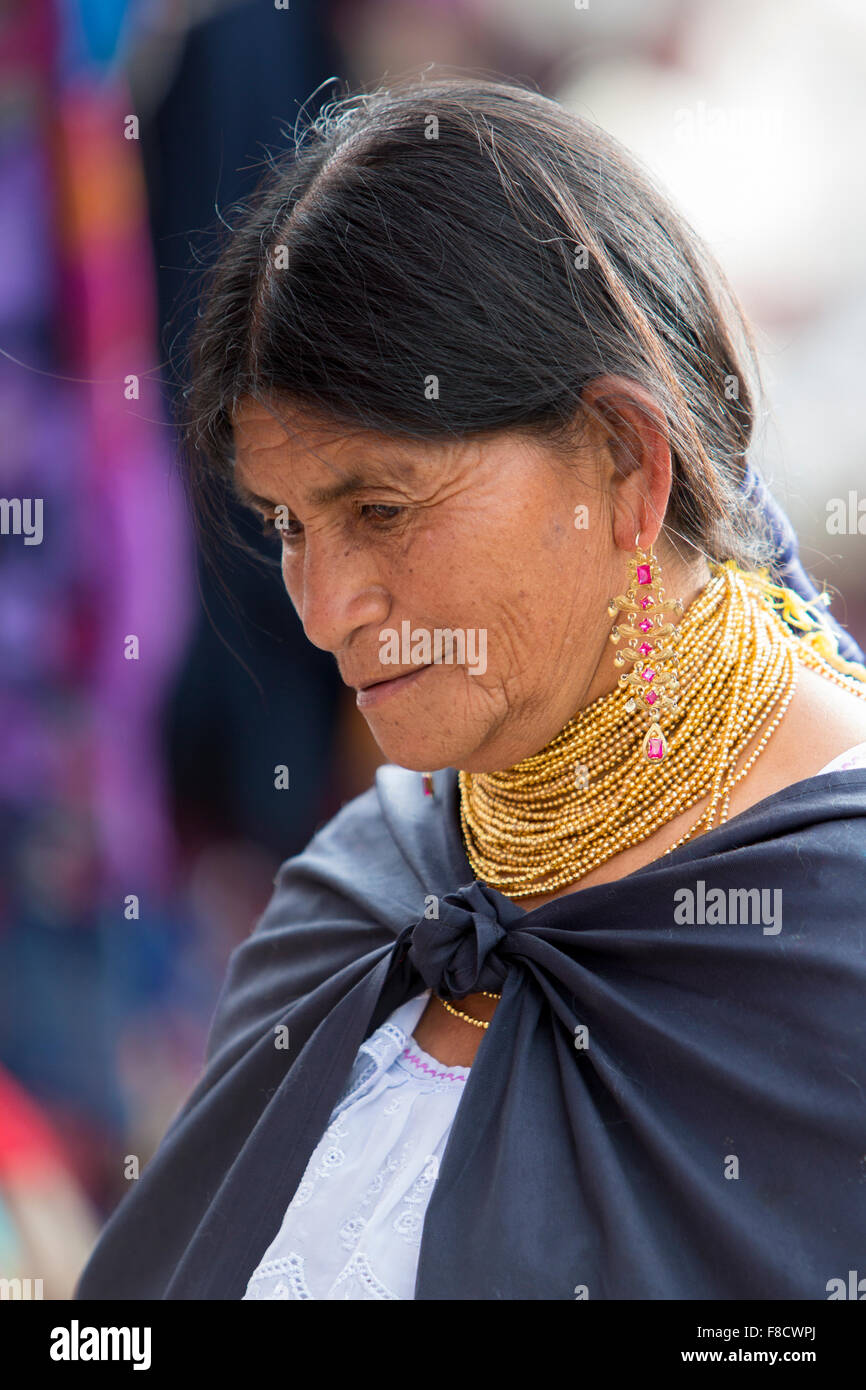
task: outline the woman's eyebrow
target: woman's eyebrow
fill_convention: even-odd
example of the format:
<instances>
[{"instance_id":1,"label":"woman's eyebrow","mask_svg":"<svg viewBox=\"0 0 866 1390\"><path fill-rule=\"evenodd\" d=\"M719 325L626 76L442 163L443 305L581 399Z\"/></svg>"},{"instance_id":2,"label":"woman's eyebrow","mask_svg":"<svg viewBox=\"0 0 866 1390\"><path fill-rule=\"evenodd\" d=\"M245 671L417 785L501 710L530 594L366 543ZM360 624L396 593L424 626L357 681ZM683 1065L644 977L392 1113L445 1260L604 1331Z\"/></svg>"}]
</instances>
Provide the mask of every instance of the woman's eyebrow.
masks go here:
<instances>
[{"instance_id":1,"label":"woman's eyebrow","mask_svg":"<svg viewBox=\"0 0 866 1390\"><path fill-rule=\"evenodd\" d=\"M321 505L355 493L371 485L371 480L357 475L350 475L327 487L311 489L308 495L309 502L314 505ZM239 500L246 505L263 509L280 505L276 499L265 497L253 492L234 475L233 480L233 488Z\"/></svg>"},{"instance_id":2,"label":"woman's eyebrow","mask_svg":"<svg viewBox=\"0 0 866 1390\"><path fill-rule=\"evenodd\" d=\"M246 506L263 510L280 504L271 499L261 496L251 491L238 477L234 471L232 477L232 488L239 501Z\"/></svg>"},{"instance_id":3,"label":"woman's eyebrow","mask_svg":"<svg viewBox=\"0 0 866 1390\"><path fill-rule=\"evenodd\" d=\"M308 500L311 505L323 505L346 496L352 495L369 487L381 486L390 481L384 472L372 469L366 477L356 473L348 474L329 486L309 489ZM275 499L264 497L251 491L237 475L236 470L232 475L232 486L239 500L245 505L265 509L282 504ZM398 462L405 475L411 476L417 471L413 461L401 458Z\"/></svg>"}]
</instances>

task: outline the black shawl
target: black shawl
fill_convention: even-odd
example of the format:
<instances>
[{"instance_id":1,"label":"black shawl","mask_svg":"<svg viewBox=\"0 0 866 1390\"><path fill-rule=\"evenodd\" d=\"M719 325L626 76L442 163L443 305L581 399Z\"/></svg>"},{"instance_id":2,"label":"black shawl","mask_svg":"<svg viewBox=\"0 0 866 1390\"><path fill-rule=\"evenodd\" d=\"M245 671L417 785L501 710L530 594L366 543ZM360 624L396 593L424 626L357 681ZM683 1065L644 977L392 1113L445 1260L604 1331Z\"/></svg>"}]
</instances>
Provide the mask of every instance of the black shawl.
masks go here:
<instances>
[{"instance_id":1,"label":"black shawl","mask_svg":"<svg viewBox=\"0 0 866 1390\"><path fill-rule=\"evenodd\" d=\"M455 770L435 773L435 798L424 797L420 775L390 765L278 872L270 905L248 939L234 949L210 1030L203 1074L139 1178L112 1214L79 1281L76 1298L237 1300L278 1228L362 1044L397 1006L429 987L453 999L483 988L503 991L463 1092L423 1225L415 1299L827 1299L829 1283L866 1264L866 770L828 773L799 782L617 882L577 891L528 913L474 878L460 839ZM280 1024L288 1029L288 1047L277 1046Z\"/></svg>"}]
</instances>

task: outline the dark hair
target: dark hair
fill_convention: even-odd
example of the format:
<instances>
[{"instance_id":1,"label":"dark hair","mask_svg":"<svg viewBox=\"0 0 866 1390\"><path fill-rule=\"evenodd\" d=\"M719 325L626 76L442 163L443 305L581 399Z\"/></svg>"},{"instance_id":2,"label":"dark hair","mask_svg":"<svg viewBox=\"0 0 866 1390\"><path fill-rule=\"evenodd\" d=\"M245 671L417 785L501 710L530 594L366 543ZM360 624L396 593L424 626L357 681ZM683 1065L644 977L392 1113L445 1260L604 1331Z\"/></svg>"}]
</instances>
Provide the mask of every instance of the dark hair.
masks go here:
<instances>
[{"instance_id":1,"label":"dark hair","mask_svg":"<svg viewBox=\"0 0 866 1390\"><path fill-rule=\"evenodd\" d=\"M269 405L283 398L350 426L418 439L443 440L512 428L540 435L554 447L569 448L586 416L580 393L590 379L610 372L635 379L651 392L668 420L674 479L665 527L713 560L733 559L748 567L773 560L764 516L743 487L760 372L752 335L727 280L700 240L633 157L601 128L543 95L510 82L451 75L334 99L298 134L287 154L267 157L268 170L239 216L205 286L200 314L191 339L182 425L197 512L208 506L213 481L229 478L233 462L232 411L244 395ZM430 377L438 378L438 395L424 388Z\"/></svg>"}]
</instances>

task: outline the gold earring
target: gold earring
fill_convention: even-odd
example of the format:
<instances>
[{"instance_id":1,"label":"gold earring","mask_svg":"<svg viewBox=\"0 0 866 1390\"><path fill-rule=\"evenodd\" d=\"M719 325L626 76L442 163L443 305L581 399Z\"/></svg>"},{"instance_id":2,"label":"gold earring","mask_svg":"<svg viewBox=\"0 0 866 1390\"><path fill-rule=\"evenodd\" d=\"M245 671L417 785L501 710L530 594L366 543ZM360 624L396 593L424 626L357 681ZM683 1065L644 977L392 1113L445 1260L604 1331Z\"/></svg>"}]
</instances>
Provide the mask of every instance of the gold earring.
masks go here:
<instances>
[{"instance_id":1,"label":"gold earring","mask_svg":"<svg viewBox=\"0 0 866 1390\"><path fill-rule=\"evenodd\" d=\"M434 785L432 772L422 772L421 774L423 791L425 796L434 796Z\"/></svg>"},{"instance_id":2,"label":"gold earring","mask_svg":"<svg viewBox=\"0 0 866 1390\"><path fill-rule=\"evenodd\" d=\"M609 600L608 613L612 617L623 611L630 616L628 620L613 627L609 639L615 643L624 638L629 644L614 656L614 665L634 664L632 671L619 677L619 684L629 692L624 708L630 714L641 708L650 716L650 722L641 749L648 761L661 761L666 754L666 740L657 719L661 712L676 712L679 683L676 678L678 656L674 648L681 638L678 629L668 618L668 613L683 613L683 605L679 599L666 599L660 584L661 570L650 543L648 552L639 547L639 532L635 539L635 556L629 561L630 583L627 592Z\"/></svg>"}]
</instances>

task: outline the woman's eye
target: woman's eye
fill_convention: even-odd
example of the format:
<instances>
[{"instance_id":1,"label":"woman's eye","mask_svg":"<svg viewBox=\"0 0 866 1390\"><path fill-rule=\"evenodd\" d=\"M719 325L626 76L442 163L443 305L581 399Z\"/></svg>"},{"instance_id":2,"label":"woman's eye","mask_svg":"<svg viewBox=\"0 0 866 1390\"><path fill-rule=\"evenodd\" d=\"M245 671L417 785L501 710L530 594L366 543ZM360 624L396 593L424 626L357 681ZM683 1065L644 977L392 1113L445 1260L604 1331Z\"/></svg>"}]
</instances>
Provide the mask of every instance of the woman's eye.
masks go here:
<instances>
[{"instance_id":1,"label":"woman's eye","mask_svg":"<svg viewBox=\"0 0 866 1390\"><path fill-rule=\"evenodd\" d=\"M263 516L262 532L269 537L276 535L283 539L293 539L299 536L303 530L302 524L294 517L284 518L275 514Z\"/></svg>"},{"instance_id":2,"label":"woman's eye","mask_svg":"<svg viewBox=\"0 0 866 1390\"><path fill-rule=\"evenodd\" d=\"M388 504L363 504L360 509L362 513L366 515L374 522L385 522L393 520L405 509L401 506Z\"/></svg>"},{"instance_id":3,"label":"woman's eye","mask_svg":"<svg viewBox=\"0 0 866 1390\"><path fill-rule=\"evenodd\" d=\"M296 517L273 513L262 516L262 533L268 537L279 536L282 541L289 541L299 538L305 529ZM375 526L386 526L397 519L405 510L404 506L393 504L361 504L358 510L363 517Z\"/></svg>"}]
</instances>

